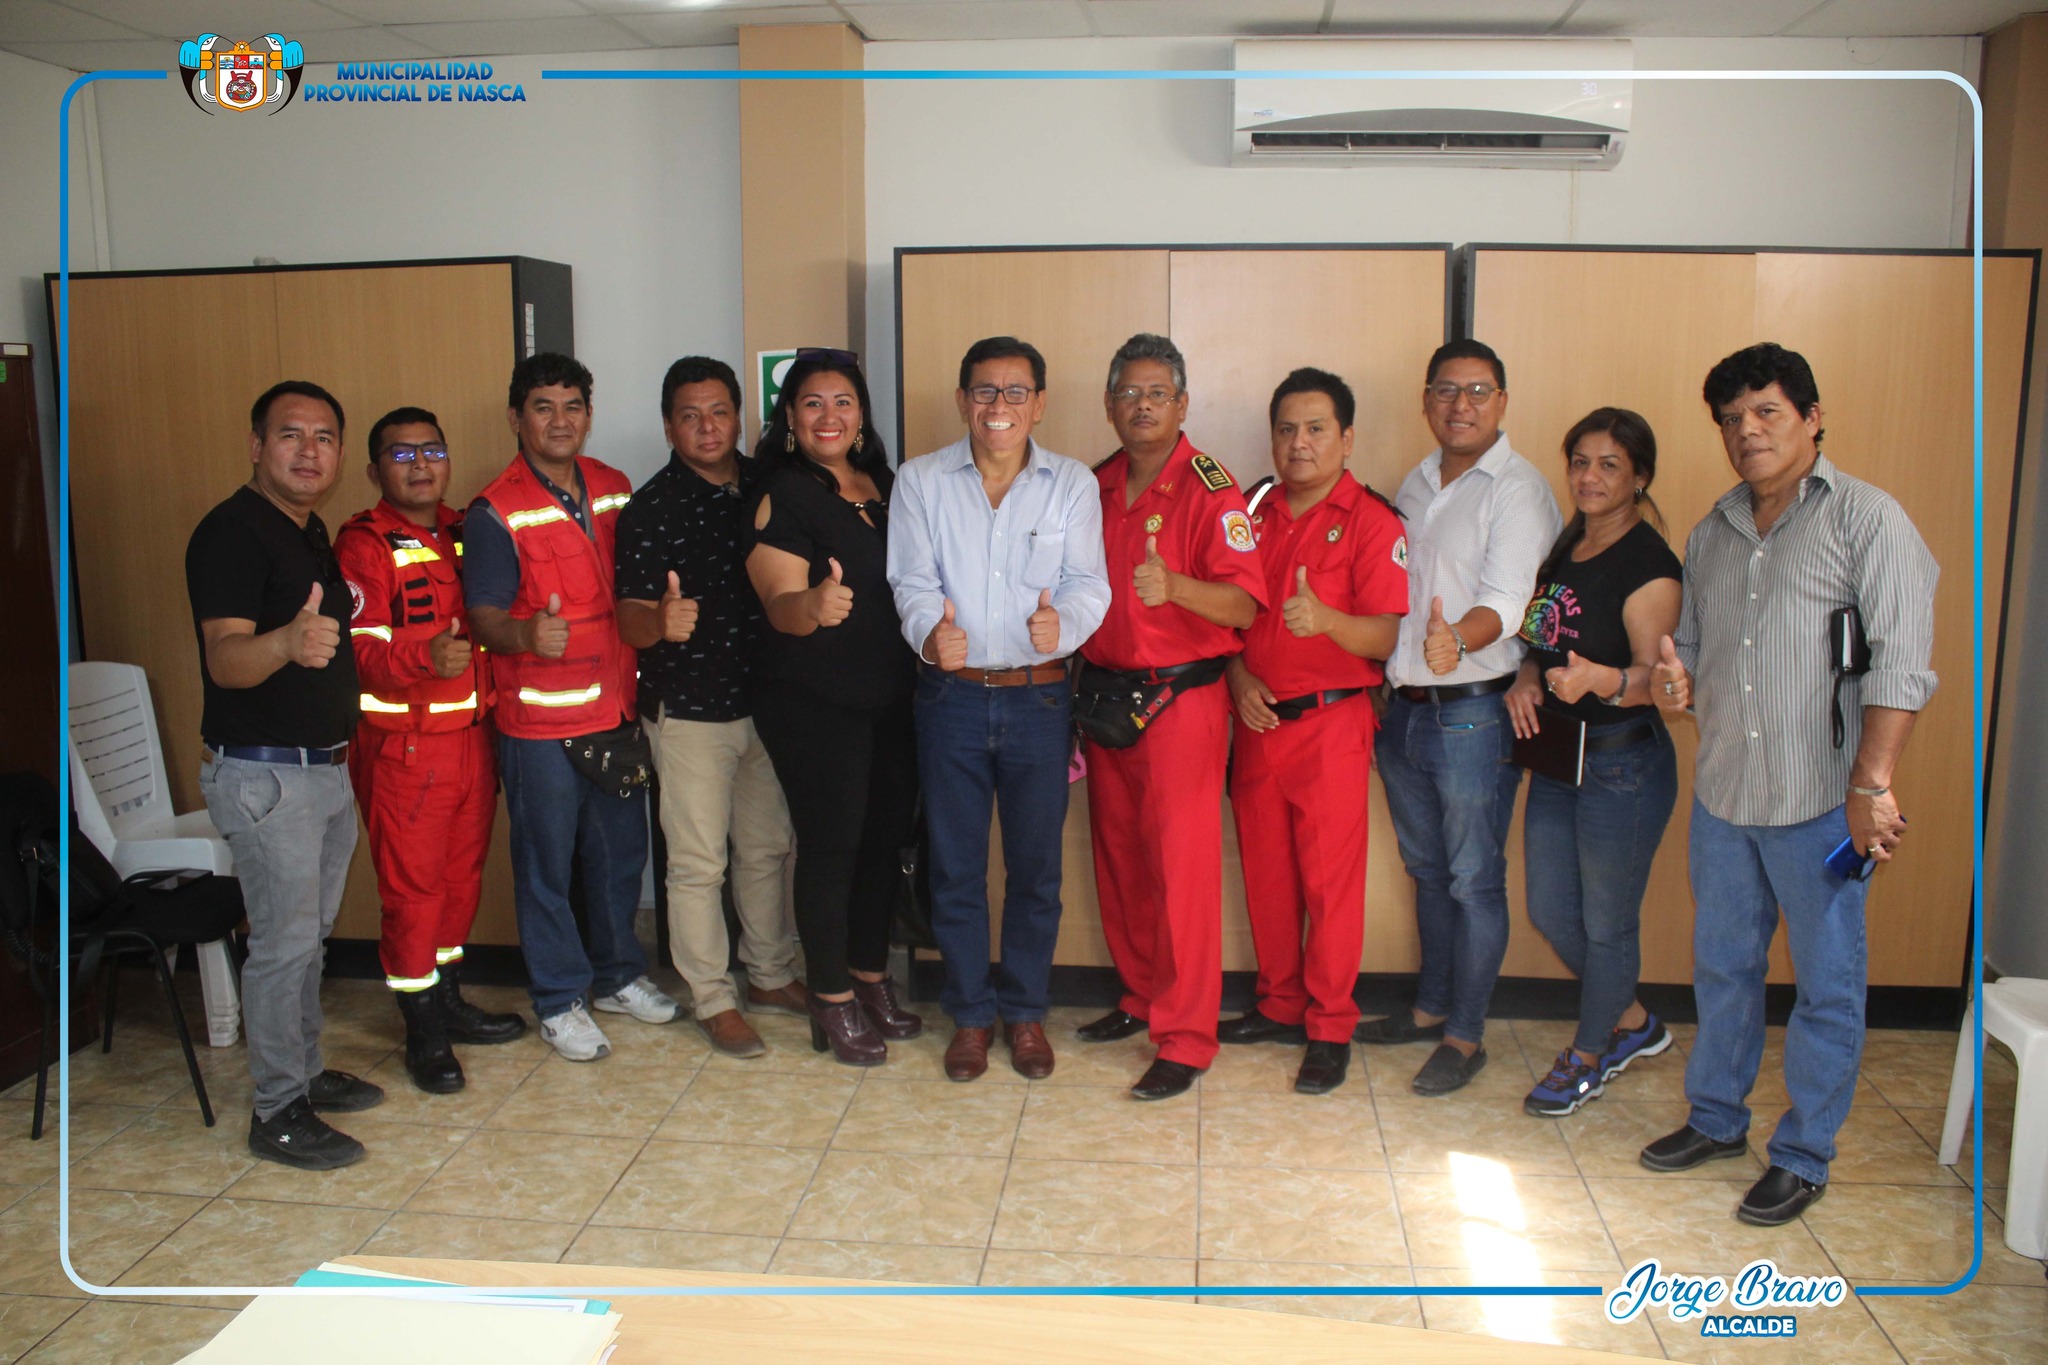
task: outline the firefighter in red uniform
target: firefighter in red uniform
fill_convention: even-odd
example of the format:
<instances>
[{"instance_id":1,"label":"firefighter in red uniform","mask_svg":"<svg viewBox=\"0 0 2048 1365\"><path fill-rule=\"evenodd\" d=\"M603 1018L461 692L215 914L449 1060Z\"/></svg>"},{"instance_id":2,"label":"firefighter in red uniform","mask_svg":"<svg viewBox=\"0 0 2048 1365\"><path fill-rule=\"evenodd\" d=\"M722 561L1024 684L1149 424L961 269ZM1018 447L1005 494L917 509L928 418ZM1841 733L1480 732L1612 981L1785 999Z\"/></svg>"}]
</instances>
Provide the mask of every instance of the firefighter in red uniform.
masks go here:
<instances>
[{"instance_id":1,"label":"firefighter in red uniform","mask_svg":"<svg viewBox=\"0 0 2048 1365\"><path fill-rule=\"evenodd\" d=\"M1113 594L1108 616L1083 649L1082 690L1113 691L1171 680L1174 698L1149 719L1132 747L1088 746L1090 823L1101 921L1125 990L1118 1008L1078 1031L1083 1042L1110 1041L1148 1028L1159 1055L1130 1093L1142 1100L1183 1094L1214 1058L1221 984L1221 805L1229 732L1229 697L1218 682L1223 659L1242 648L1237 631L1251 625L1267 594L1245 502L1229 473L1180 434L1187 407L1185 359L1169 339L1142 332L1123 344L1111 362L1105 406L1123 447L1095 469L1102 499L1106 570Z\"/></svg>"},{"instance_id":2,"label":"firefighter in red uniform","mask_svg":"<svg viewBox=\"0 0 2048 1365\"><path fill-rule=\"evenodd\" d=\"M346 522L334 546L352 594L351 636L360 678L362 716L349 769L368 836L382 904L380 957L406 1026L406 1068L417 1087L436 1094L460 1090L465 1078L449 1042L499 1043L518 1038L526 1027L516 1015L488 1013L461 999L457 978L464 945L478 907L483 863L498 798L493 738L484 720L492 698L483 661L466 637L461 579L462 517L442 502L450 475L445 437L433 412L410 406L384 415L369 431L370 477L383 494L378 504Z\"/></svg>"},{"instance_id":3,"label":"firefighter in red uniform","mask_svg":"<svg viewBox=\"0 0 2048 1365\"><path fill-rule=\"evenodd\" d=\"M1356 405L1351 389L1335 374L1303 367L1280 384L1268 407L1276 477L1253 491L1251 506L1269 600L1279 605L1255 621L1226 671L1237 720L1231 790L1258 970L1256 1008L1219 1026L1220 1042L1305 1042L1307 1049L1294 1089L1325 1094L1344 1082L1359 1011L1353 999L1363 942L1369 775L1375 719L1367 689L1377 686L1409 603L1403 524L1390 505L1347 473Z\"/></svg>"}]
</instances>

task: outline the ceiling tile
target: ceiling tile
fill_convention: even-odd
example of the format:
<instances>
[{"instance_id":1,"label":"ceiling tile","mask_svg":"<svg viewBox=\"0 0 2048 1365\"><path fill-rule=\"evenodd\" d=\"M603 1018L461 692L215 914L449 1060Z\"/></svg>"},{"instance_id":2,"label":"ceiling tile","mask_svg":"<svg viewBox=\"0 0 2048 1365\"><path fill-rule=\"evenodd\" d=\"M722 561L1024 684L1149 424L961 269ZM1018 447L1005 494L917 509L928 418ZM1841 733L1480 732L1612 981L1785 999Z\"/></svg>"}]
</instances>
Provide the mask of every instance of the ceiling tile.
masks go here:
<instances>
[{"instance_id":1,"label":"ceiling tile","mask_svg":"<svg viewBox=\"0 0 2048 1365\"><path fill-rule=\"evenodd\" d=\"M67 42L130 39L155 31L149 28L139 29L44 0L9 0L0 6L0 44L23 42Z\"/></svg>"},{"instance_id":2,"label":"ceiling tile","mask_svg":"<svg viewBox=\"0 0 2048 1365\"><path fill-rule=\"evenodd\" d=\"M977 0L973 3L860 3L856 0L841 0L841 5L870 39L889 41L1032 39L1093 36L1092 30L1076 0Z\"/></svg>"},{"instance_id":3,"label":"ceiling tile","mask_svg":"<svg viewBox=\"0 0 2048 1365\"><path fill-rule=\"evenodd\" d=\"M329 7L345 15L368 24L396 24L505 21L542 18L585 16L590 10L572 0L323 0Z\"/></svg>"},{"instance_id":4,"label":"ceiling tile","mask_svg":"<svg viewBox=\"0 0 2048 1365\"><path fill-rule=\"evenodd\" d=\"M581 0L583 7L593 12L615 15L681 15L714 16L730 11L743 11L766 8L791 8L791 0ZM744 17L733 22L753 22Z\"/></svg>"},{"instance_id":5,"label":"ceiling tile","mask_svg":"<svg viewBox=\"0 0 2048 1365\"><path fill-rule=\"evenodd\" d=\"M1520 36L1545 33L1569 10L1572 0L1426 0L1334 0L1327 32L1348 35L1483 35Z\"/></svg>"},{"instance_id":6,"label":"ceiling tile","mask_svg":"<svg viewBox=\"0 0 2048 1365\"><path fill-rule=\"evenodd\" d=\"M2038 0L1893 0L1833 0L1783 30L1786 36L1853 37L1967 35L1987 33L2027 11L2041 8Z\"/></svg>"},{"instance_id":7,"label":"ceiling tile","mask_svg":"<svg viewBox=\"0 0 2048 1365\"><path fill-rule=\"evenodd\" d=\"M740 25L839 24L845 22L838 10L827 4L792 5L785 2L774 7L637 13L613 12L611 19L655 47L736 45Z\"/></svg>"},{"instance_id":8,"label":"ceiling tile","mask_svg":"<svg viewBox=\"0 0 2048 1365\"><path fill-rule=\"evenodd\" d=\"M1324 0L1084 0L1085 9L1103 36L1246 36L1314 34L1319 30L1325 7Z\"/></svg>"},{"instance_id":9,"label":"ceiling tile","mask_svg":"<svg viewBox=\"0 0 2048 1365\"><path fill-rule=\"evenodd\" d=\"M1585 0L1555 32L1575 37L1632 37L1663 36L1738 37L1772 36L1811 11L1819 0L1718 0L1709 6L1693 0Z\"/></svg>"},{"instance_id":10,"label":"ceiling tile","mask_svg":"<svg viewBox=\"0 0 2048 1365\"><path fill-rule=\"evenodd\" d=\"M152 38L122 41L96 42L0 43L0 47L26 57L78 72L105 70L170 70L176 67L177 50L166 46L165 40Z\"/></svg>"},{"instance_id":11,"label":"ceiling tile","mask_svg":"<svg viewBox=\"0 0 2048 1365\"><path fill-rule=\"evenodd\" d=\"M360 61L380 61L416 57L427 58L448 55L388 28L378 27L359 27L350 29L288 34L302 44L308 63L326 63Z\"/></svg>"},{"instance_id":12,"label":"ceiling tile","mask_svg":"<svg viewBox=\"0 0 2048 1365\"><path fill-rule=\"evenodd\" d=\"M595 51L637 50L648 44L613 20L585 14L583 18L555 18L485 22L408 24L392 26L397 33L425 44L439 54L453 57L535 55Z\"/></svg>"},{"instance_id":13,"label":"ceiling tile","mask_svg":"<svg viewBox=\"0 0 2048 1365\"><path fill-rule=\"evenodd\" d=\"M182 41L210 31L239 42L276 31L294 39L302 31L334 31L352 26L349 17L316 0L66 0L72 6L140 31Z\"/></svg>"}]
</instances>

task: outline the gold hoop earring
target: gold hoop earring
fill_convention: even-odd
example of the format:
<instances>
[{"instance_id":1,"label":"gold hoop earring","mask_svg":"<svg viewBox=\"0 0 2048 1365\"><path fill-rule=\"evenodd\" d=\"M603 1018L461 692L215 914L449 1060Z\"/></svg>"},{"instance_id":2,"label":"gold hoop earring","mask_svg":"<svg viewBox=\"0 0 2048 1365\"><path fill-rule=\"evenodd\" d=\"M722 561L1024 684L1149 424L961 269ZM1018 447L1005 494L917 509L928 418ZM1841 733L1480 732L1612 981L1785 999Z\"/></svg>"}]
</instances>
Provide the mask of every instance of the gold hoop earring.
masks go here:
<instances>
[{"instance_id":1,"label":"gold hoop earring","mask_svg":"<svg viewBox=\"0 0 2048 1365\"><path fill-rule=\"evenodd\" d=\"M863 446L864 440L864 432L857 432L852 444L852 450L856 453L860 452Z\"/></svg>"},{"instance_id":2,"label":"gold hoop earring","mask_svg":"<svg viewBox=\"0 0 2048 1365\"><path fill-rule=\"evenodd\" d=\"M792 428L785 433L784 449L786 453L794 453L796 449L796 445L793 430Z\"/></svg>"}]
</instances>

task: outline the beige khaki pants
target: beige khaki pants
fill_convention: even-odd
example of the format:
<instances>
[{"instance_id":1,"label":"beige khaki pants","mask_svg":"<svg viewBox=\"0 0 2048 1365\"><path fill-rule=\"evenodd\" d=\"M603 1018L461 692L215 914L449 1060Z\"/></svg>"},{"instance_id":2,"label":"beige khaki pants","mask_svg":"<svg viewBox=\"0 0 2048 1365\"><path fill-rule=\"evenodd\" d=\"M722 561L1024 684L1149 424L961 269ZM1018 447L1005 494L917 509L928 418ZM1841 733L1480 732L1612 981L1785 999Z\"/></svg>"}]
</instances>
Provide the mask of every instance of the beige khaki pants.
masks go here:
<instances>
[{"instance_id":1,"label":"beige khaki pants","mask_svg":"<svg viewBox=\"0 0 2048 1365\"><path fill-rule=\"evenodd\" d=\"M795 980L797 942L787 888L793 836L784 796L751 719L707 723L668 716L644 720L661 783L659 816L667 846L667 910L673 963L692 990L695 1018L704 1019L737 1007L737 996L728 968L731 951L720 899L731 845L734 895L742 933L738 952L752 986L769 990Z\"/></svg>"}]
</instances>

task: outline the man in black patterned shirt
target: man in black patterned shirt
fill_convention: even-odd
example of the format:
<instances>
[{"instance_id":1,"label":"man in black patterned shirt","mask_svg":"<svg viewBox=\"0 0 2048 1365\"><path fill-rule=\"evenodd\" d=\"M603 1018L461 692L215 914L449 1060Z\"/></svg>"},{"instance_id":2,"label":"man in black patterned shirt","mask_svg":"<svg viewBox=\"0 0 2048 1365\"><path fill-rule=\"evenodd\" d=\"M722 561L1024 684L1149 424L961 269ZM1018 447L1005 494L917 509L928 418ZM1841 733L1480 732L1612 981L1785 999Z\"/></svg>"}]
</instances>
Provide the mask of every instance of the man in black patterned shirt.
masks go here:
<instances>
[{"instance_id":1,"label":"man in black patterned shirt","mask_svg":"<svg viewBox=\"0 0 2048 1365\"><path fill-rule=\"evenodd\" d=\"M660 818L668 852L666 876L672 956L692 992L695 1019L716 1049L735 1057L759 1056L766 1046L743 1016L729 970L730 950L721 900L730 837L748 1009L806 1015L805 987L795 979L796 936L785 888L793 837L783 793L751 720L750 669L764 619L743 567L741 493L752 480L751 462L736 451L741 393L732 368L714 358L686 357L670 366L660 400L672 457L636 493L617 524L618 627L625 642L639 650L639 715L649 734L661 783Z\"/></svg>"}]
</instances>

